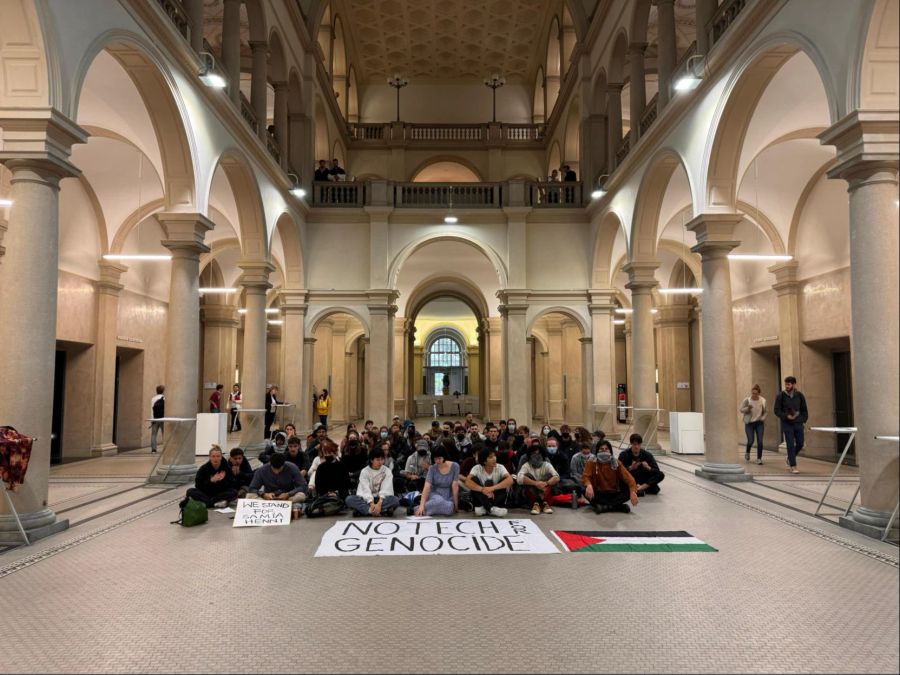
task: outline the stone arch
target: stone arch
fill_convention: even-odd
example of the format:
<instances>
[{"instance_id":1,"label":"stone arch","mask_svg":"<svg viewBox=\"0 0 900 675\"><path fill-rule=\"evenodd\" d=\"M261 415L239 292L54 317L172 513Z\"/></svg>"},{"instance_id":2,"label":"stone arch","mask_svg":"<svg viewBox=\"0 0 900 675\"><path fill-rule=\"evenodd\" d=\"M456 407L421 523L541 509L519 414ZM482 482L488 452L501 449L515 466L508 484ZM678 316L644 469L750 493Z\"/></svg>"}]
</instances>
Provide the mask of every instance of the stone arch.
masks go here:
<instances>
[{"instance_id":1,"label":"stone arch","mask_svg":"<svg viewBox=\"0 0 900 675\"><path fill-rule=\"evenodd\" d=\"M328 123L323 102L319 96L316 96L315 109L314 131L316 160L321 159L328 159L328 155L330 149Z\"/></svg>"},{"instance_id":2,"label":"stone arch","mask_svg":"<svg viewBox=\"0 0 900 675\"><path fill-rule=\"evenodd\" d=\"M612 253L616 239L620 232L628 240L623 220L615 211L608 211L601 219L594 238L592 269L592 288L607 288L612 286L615 269L612 265Z\"/></svg>"},{"instance_id":3,"label":"stone arch","mask_svg":"<svg viewBox=\"0 0 900 675\"><path fill-rule=\"evenodd\" d=\"M563 162L568 163L576 170L579 168L580 158L581 122L581 116L580 103L579 99L576 99L570 104L565 129Z\"/></svg>"},{"instance_id":4,"label":"stone arch","mask_svg":"<svg viewBox=\"0 0 900 675\"><path fill-rule=\"evenodd\" d=\"M343 20L339 15L335 15L332 26L332 43L331 66L329 71L334 79L346 77L348 64L344 31Z\"/></svg>"},{"instance_id":5,"label":"stone arch","mask_svg":"<svg viewBox=\"0 0 900 675\"><path fill-rule=\"evenodd\" d=\"M366 318L356 310L348 306L340 305L329 306L313 309L306 322L307 326L306 337L313 337L316 331L323 321L337 314L346 314L351 316L358 320L362 326L364 331L364 335L368 337L369 333L369 324Z\"/></svg>"},{"instance_id":6,"label":"stone arch","mask_svg":"<svg viewBox=\"0 0 900 675\"><path fill-rule=\"evenodd\" d=\"M549 29L545 63L545 71L548 76L560 76L562 71L561 64L561 51L559 42L560 24L558 16L554 16Z\"/></svg>"},{"instance_id":7,"label":"stone arch","mask_svg":"<svg viewBox=\"0 0 900 675\"><path fill-rule=\"evenodd\" d=\"M698 282L701 278L701 265L696 255L690 249L690 247L685 245L681 242L669 239L660 239L657 245L660 250L664 250L676 256L687 268Z\"/></svg>"},{"instance_id":8,"label":"stone arch","mask_svg":"<svg viewBox=\"0 0 900 675\"><path fill-rule=\"evenodd\" d=\"M900 4L895 0L875 0L862 48L862 57L855 60L858 65L851 83L851 99L849 109L897 110L900 105L900 86L896 75L898 66L898 35L900 20Z\"/></svg>"},{"instance_id":9,"label":"stone arch","mask_svg":"<svg viewBox=\"0 0 900 675\"><path fill-rule=\"evenodd\" d=\"M153 126L161 158L166 209L183 210L196 204L197 187L196 145L187 122L189 118L172 77L156 48L141 37L125 31L112 30L104 33L94 40L83 55L72 77L73 96L66 114L72 119L77 119L78 106L85 79L92 63L101 51L106 51L120 64L132 80L146 107Z\"/></svg>"},{"instance_id":10,"label":"stone arch","mask_svg":"<svg viewBox=\"0 0 900 675\"><path fill-rule=\"evenodd\" d=\"M613 43L613 48L610 56L609 65L607 69L608 82L612 84L624 84L626 77L625 65L627 60L627 56L629 40L628 34L623 27L617 34Z\"/></svg>"},{"instance_id":11,"label":"stone arch","mask_svg":"<svg viewBox=\"0 0 900 675\"><path fill-rule=\"evenodd\" d=\"M442 230L425 235L409 243L401 249L393 259L389 267L388 283L390 288L396 290L400 272L405 262L413 253L427 244L442 241L453 241L462 243L472 247L484 255L491 264L497 274L499 285L501 289L508 287L508 272L501 258L495 250L485 243L466 233L453 231L449 228L442 228Z\"/></svg>"},{"instance_id":12,"label":"stone arch","mask_svg":"<svg viewBox=\"0 0 900 675\"><path fill-rule=\"evenodd\" d=\"M545 76L543 66L539 66L536 74L536 78L534 86L532 115L533 123L537 124L544 123L547 117L545 90Z\"/></svg>"},{"instance_id":13,"label":"stone arch","mask_svg":"<svg viewBox=\"0 0 900 675\"><path fill-rule=\"evenodd\" d=\"M576 311L570 307L559 305L541 308L532 318L529 322L526 329L526 336L531 336L535 324L543 317L552 313L563 314L577 323L583 337L590 337L590 326L585 318Z\"/></svg>"},{"instance_id":14,"label":"stone arch","mask_svg":"<svg viewBox=\"0 0 900 675\"><path fill-rule=\"evenodd\" d=\"M558 170L562 162L562 156L558 140L554 141L548 153L547 166L547 175L549 176L553 169Z\"/></svg>"},{"instance_id":15,"label":"stone arch","mask_svg":"<svg viewBox=\"0 0 900 675\"><path fill-rule=\"evenodd\" d=\"M629 24L629 33L633 41L639 43L644 43L648 41L648 29L651 6L651 0L633 0L631 18Z\"/></svg>"},{"instance_id":16,"label":"stone arch","mask_svg":"<svg viewBox=\"0 0 900 675\"><path fill-rule=\"evenodd\" d=\"M477 319L485 319L490 315L487 300L481 290L474 285L469 279L461 275L435 274L422 279L410 294L406 304L405 318L413 320L427 304L433 300L443 297L451 297L461 301L470 308Z\"/></svg>"},{"instance_id":17,"label":"stone arch","mask_svg":"<svg viewBox=\"0 0 900 675\"><path fill-rule=\"evenodd\" d=\"M791 222L789 227L787 249L782 251L790 255L797 256L797 241L800 223L803 212L809 200L811 194L823 176L827 175L828 171L834 163L830 161L821 166L810 178L804 187L794 209Z\"/></svg>"},{"instance_id":18,"label":"stone arch","mask_svg":"<svg viewBox=\"0 0 900 675\"><path fill-rule=\"evenodd\" d=\"M431 166L438 164L456 164L466 171L474 175L476 182L481 182L484 180L482 175L474 163L463 157L455 155L436 155L430 157L417 166L411 173L409 180L415 182L418 176Z\"/></svg>"},{"instance_id":19,"label":"stone arch","mask_svg":"<svg viewBox=\"0 0 900 675\"><path fill-rule=\"evenodd\" d=\"M244 7L246 12L249 31L249 41L266 41L267 31L266 15L261 0L243 0Z\"/></svg>"},{"instance_id":20,"label":"stone arch","mask_svg":"<svg viewBox=\"0 0 900 675\"><path fill-rule=\"evenodd\" d=\"M608 101L607 88L607 74L605 69L601 67L598 70L592 82L591 113L595 115L603 115L607 114Z\"/></svg>"},{"instance_id":21,"label":"stone arch","mask_svg":"<svg viewBox=\"0 0 900 675\"><path fill-rule=\"evenodd\" d=\"M359 91L357 78L357 74L355 66L351 65L349 71L347 86L347 90L346 105L344 109L346 120L351 123L355 123L359 121Z\"/></svg>"},{"instance_id":22,"label":"stone arch","mask_svg":"<svg viewBox=\"0 0 900 675\"><path fill-rule=\"evenodd\" d=\"M335 158L339 160L339 165L346 167L346 152L343 144L340 139L336 139L333 144L331 153L329 159Z\"/></svg>"},{"instance_id":23,"label":"stone arch","mask_svg":"<svg viewBox=\"0 0 900 675\"><path fill-rule=\"evenodd\" d=\"M284 257L284 271L285 287L293 289L306 288L305 280L302 245L299 225L289 213L283 212L276 221L275 230L280 235Z\"/></svg>"},{"instance_id":24,"label":"stone arch","mask_svg":"<svg viewBox=\"0 0 900 675\"><path fill-rule=\"evenodd\" d=\"M288 70L284 47L284 41L278 29L273 27L270 32L268 37L269 53L267 74L269 82L274 83L288 82Z\"/></svg>"},{"instance_id":25,"label":"stone arch","mask_svg":"<svg viewBox=\"0 0 900 675\"><path fill-rule=\"evenodd\" d=\"M712 125L713 133L706 158L705 204L706 208L733 211L737 195L739 163L746 134L759 102L770 82L786 62L799 52L803 52L816 67L827 99L831 123L838 122L839 104L832 85L832 78L824 59L815 46L802 36L795 33L779 33L758 44L742 66L736 69L726 88Z\"/></svg>"},{"instance_id":26,"label":"stone arch","mask_svg":"<svg viewBox=\"0 0 900 675\"><path fill-rule=\"evenodd\" d=\"M660 212L671 178L680 166L687 178L692 197L692 202L697 202L693 197L694 190L691 184L691 177L684 160L678 152L670 148L662 148L649 163L643 175L635 202L635 207L628 247L630 261L655 261L656 255Z\"/></svg>"},{"instance_id":27,"label":"stone arch","mask_svg":"<svg viewBox=\"0 0 900 675\"><path fill-rule=\"evenodd\" d=\"M269 239L266 229L263 204L257 181L251 166L241 151L235 148L225 150L219 157L209 175L210 177L206 192L207 206L212 184L217 168L222 168L234 195L238 216L238 227L240 234L243 258L248 261L263 261L269 258Z\"/></svg>"}]
</instances>

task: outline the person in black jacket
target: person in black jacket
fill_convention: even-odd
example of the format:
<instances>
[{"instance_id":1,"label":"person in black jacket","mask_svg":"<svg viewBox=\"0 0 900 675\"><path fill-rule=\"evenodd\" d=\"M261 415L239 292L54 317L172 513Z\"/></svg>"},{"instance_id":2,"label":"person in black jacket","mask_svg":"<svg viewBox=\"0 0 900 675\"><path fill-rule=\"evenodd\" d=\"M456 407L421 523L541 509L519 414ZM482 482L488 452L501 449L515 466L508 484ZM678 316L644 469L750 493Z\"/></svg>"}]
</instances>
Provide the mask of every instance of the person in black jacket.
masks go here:
<instances>
[{"instance_id":1,"label":"person in black jacket","mask_svg":"<svg viewBox=\"0 0 900 675\"><path fill-rule=\"evenodd\" d=\"M787 448L787 462L791 473L798 473L796 457L804 448L804 425L808 419L808 413L807 404L804 396L796 387L796 378L790 375L784 379L784 390L777 395L774 406L774 413L781 421L781 428Z\"/></svg>"},{"instance_id":2,"label":"person in black jacket","mask_svg":"<svg viewBox=\"0 0 900 675\"><path fill-rule=\"evenodd\" d=\"M319 465L315 473L315 490L317 496L334 496L344 500L350 492L350 475L345 464L337 459L337 446L329 440L322 443L323 455L323 460Z\"/></svg>"},{"instance_id":3,"label":"person in black jacket","mask_svg":"<svg viewBox=\"0 0 900 675\"><path fill-rule=\"evenodd\" d=\"M648 494L657 495L660 491L659 484L665 477L664 473L660 471L657 463L652 454L642 448L643 439L640 434L634 433L629 437L630 447L619 454L618 460L633 476L637 485L636 490L639 497Z\"/></svg>"},{"instance_id":4,"label":"person in black jacket","mask_svg":"<svg viewBox=\"0 0 900 675\"><path fill-rule=\"evenodd\" d=\"M276 386L272 386L267 390L265 400L265 438L269 438L271 435L271 427L275 420L276 416L276 405L283 402L277 399L278 389Z\"/></svg>"},{"instance_id":5,"label":"person in black jacket","mask_svg":"<svg viewBox=\"0 0 900 675\"><path fill-rule=\"evenodd\" d=\"M236 499L238 493L232 478L232 473L223 460L221 448L217 445L213 445L209 453L209 460L198 469L195 478L195 487L187 489L186 498L192 498L202 502L209 508L213 507L220 508L225 507L231 500Z\"/></svg>"},{"instance_id":6,"label":"person in black jacket","mask_svg":"<svg viewBox=\"0 0 900 675\"><path fill-rule=\"evenodd\" d=\"M308 473L309 465L306 455L301 449L301 442L300 438L294 436L287 439L287 450L285 456L286 461L294 463L300 471L302 476L306 478Z\"/></svg>"},{"instance_id":7,"label":"person in black jacket","mask_svg":"<svg viewBox=\"0 0 900 675\"><path fill-rule=\"evenodd\" d=\"M237 491L237 495L238 499L246 497L251 480L253 476L253 470L242 449L237 447L230 450L229 465L232 480Z\"/></svg>"},{"instance_id":8,"label":"person in black jacket","mask_svg":"<svg viewBox=\"0 0 900 675\"><path fill-rule=\"evenodd\" d=\"M318 167L314 173L314 182L326 182L329 180L330 172L329 168L325 159L320 159L318 162Z\"/></svg>"}]
</instances>

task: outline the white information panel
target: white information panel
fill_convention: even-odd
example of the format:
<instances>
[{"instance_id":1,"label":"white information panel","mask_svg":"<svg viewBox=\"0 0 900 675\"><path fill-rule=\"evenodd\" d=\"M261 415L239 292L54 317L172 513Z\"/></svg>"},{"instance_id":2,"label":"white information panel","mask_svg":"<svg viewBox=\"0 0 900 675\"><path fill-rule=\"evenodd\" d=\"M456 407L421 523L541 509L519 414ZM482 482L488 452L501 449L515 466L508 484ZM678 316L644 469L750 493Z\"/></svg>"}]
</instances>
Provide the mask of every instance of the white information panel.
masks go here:
<instances>
[{"instance_id":1,"label":"white information panel","mask_svg":"<svg viewBox=\"0 0 900 675\"><path fill-rule=\"evenodd\" d=\"M670 435L671 451L676 454L705 454L705 447L703 421L703 414L690 412L670 412L669 416L670 424Z\"/></svg>"},{"instance_id":2,"label":"white information panel","mask_svg":"<svg viewBox=\"0 0 900 675\"><path fill-rule=\"evenodd\" d=\"M229 415L225 413L199 413L196 417L196 446L195 455L200 456L208 455L210 448L213 444L219 445L227 456L228 451L227 444L227 427Z\"/></svg>"}]
</instances>

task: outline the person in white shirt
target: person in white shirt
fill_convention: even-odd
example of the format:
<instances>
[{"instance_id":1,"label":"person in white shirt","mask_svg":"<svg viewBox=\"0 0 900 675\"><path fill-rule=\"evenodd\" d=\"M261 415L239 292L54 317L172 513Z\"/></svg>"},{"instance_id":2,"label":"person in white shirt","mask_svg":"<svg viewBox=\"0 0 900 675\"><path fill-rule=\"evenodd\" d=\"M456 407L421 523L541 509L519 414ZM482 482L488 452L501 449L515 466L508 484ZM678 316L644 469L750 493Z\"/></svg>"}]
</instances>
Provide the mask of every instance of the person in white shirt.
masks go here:
<instances>
[{"instance_id":1,"label":"person in white shirt","mask_svg":"<svg viewBox=\"0 0 900 675\"><path fill-rule=\"evenodd\" d=\"M517 476L518 483L525 488L524 492L528 502L532 505L531 514L536 515L541 513L552 514L553 510L549 502L553 486L559 482L560 478L558 473L551 463L547 461L544 449L539 445L533 445L528 454L528 459L522 466Z\"/></svg>"},{"instance_id":2,"label":"person in white shirt","mask_svg":"<svg viewBox=\"0 0 900 675\"><path fill-rule=\"evenodd\" d=\"M487 515L502 517L507 514L507 509L502 506L506 501L508 488L513 484L513 478L502 464L498 464L495 451L489 448L481 448L478 454L478 463L473 467L465 478L465 487L470 490L472 500L476 505L474 509L475 514L480 516Z\"/></svg>"},{"instance_id":3,"label":"person in white shirt","mask_svg":"<svg viewBox=\"0 0 900 675\"><path fill-rule=\"evenodd\" d=\"M368 465L360 472L359 481L355 495L349 495L345 500L345 504L354 511L354 516L371 516L375 517L384 516L390 517L399 505L399 500L393 493L393 474L384 465L384 456L381 450L374 447L368 454Z\"/></svg>"},{"instance_id":4,"label":"person in white shirt","mask_svg":"<svg viewBox=\"0 0 900 675\"><path fill-rule=\"evenodd\" d=\"M151 432L150 445L152 453L156 453L158 445L158 433L163 427L163 422L154 421L158 418L164 417L164 394L165 388L163 384L156 387L156 395L152 397L150 402L151 406Z\"/></svg>"},{"instance_id":5,"label":"person in white shirt","mask_svg":"<svg viewBox=\"0 0 900 675\"><path fill-rule=\"evenodd\" d=\"M767 407L765 398L761 396L761 389L759 385L753 385L750 396L743 400L739 410L742 415L747 440L745 454L745 461L750 461L750 454L755 436L757 443L757 456L756 463L762 465L764 425L767 414Z\"/></svg>"},{"instance_id":6,"label":"person in white shirt","mask_svg":"<svg viewBox=\"0 0 900 675\"><path fill-rule=\"evenodd\" d=\"M242 431L239 417L239 413L241 408L241 392L239 384L235 383L233 386L232 392L230 392L228 400L231 418L230 432Z\"/></svg>"}]
</instances>

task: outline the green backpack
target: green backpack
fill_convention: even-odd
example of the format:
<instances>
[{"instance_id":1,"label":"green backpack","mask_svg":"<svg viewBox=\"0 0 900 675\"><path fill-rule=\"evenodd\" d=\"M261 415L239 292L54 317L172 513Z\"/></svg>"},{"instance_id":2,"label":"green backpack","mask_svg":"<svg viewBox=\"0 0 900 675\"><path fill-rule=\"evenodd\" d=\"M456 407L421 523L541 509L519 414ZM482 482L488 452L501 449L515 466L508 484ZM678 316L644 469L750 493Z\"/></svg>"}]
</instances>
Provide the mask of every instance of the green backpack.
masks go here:
<instances>
[{"instance_id":1,"label":"green backpack","mask_svg":"<svg viewBox=\"0 0 900 675\"><path fill-rule=\"evenodd\" d=\"M188 498L186 503L181 509L179 519L172 524L179 524L185 527L190 527L202 524L208 522L208 512L205 504L193 498Z\"/></svg>"}]
</instances>

